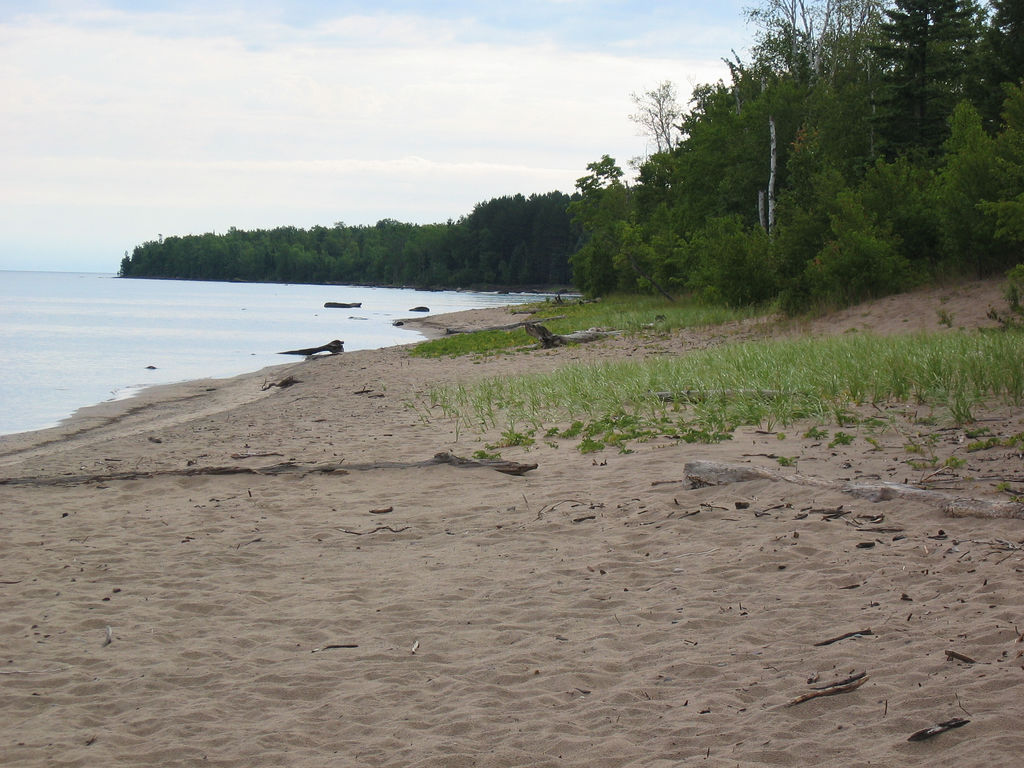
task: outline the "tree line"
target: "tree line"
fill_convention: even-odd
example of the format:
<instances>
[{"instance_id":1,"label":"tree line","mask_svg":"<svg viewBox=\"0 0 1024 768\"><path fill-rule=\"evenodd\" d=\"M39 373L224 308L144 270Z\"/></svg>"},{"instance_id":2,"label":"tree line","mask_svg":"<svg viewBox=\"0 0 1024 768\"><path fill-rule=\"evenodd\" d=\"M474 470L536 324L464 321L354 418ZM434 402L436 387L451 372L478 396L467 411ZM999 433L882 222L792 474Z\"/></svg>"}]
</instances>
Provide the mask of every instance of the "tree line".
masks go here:
<instances>
[{"instance_id":1,"label":"tree line","mask_svg":"<svg viewBox=\"0 0 1024 768\"><path fill-rule=\"evenodd\" d=\"M694 88L686 109L679 106L671 81L634 96L636 120L652 143L651 155L631 161L637 177L629 182L617 161L606 155L588 165L574 192L497 198L477 205L469 215L447 224L413 225L386 219L374 225L276 229L168 238L139 245L121 264L122 276L461 287L563 286L571 283L588 295L656 291L671 297L686 293L735 306L776 301L784 310L801 311L817 303L844 303L903 290L932 279L995 275L1022 261L1024 238L1024 4L1018 0L764 0L745 12L756 39L747 59L728 56L729 78Z\"/></svg>"},{"instance_id":2,"label":"tree line","mask_svg":"<svg viewBox=\"0 0 1024 768\"><path fill-rule=\"evenodd\" d=\"M571 285L570 255L577 249L583 232L567 212L571 197L558 191L545 194L505 196L477 204L469 215L442 224L416 225L385 219L373 225L350 226L343 223L306 229L292 227L252 230L231 229L225 233L164 237L137 246L121 261L120 276L322 284L328 283L409 286L432 288L477 287L565 287Z\"/></svg>"},{"instance_id":3,"label":"tree line","mask_svg":"<svg viewBox=\"0 0 1024 768\"><path fill-rule=\"evenodd\" d=\"M817 302L843 303L906 289L933 278L994 275L1023 260L1024 220L1024 2L998 0L985 4L947 0L767 0L746 12L757 39L746 62L734 54L728 60L730 79L696 87L686 112L677 105L672 82L633 96L638 111L632 116L654 145L651 156L634 161L638 180L628 184L617 161L607 155L589 165L569 208L587 238L572 260L575 285L589 294L629 291L691 292L733 305L778 301L785 309L802 310Z\"/></svg>"}]
</instances>

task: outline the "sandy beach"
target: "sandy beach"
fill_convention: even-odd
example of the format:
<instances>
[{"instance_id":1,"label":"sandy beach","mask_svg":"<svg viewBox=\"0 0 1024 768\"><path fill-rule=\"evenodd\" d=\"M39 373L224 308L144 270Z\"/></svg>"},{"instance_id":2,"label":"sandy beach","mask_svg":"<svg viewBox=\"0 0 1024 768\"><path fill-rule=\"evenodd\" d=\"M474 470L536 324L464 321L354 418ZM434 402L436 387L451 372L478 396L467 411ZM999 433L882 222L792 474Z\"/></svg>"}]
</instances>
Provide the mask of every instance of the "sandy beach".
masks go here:
<instances>
[{"instance_id":1,"label":"sandy beach","mask_svg":"<svg viewBox=\"0 0 1024 768\"><path fill-rule=\"evenodd\" d=\"M1024 461L1013 447L967 452L964 427L893 420L894 428L842 446L803 436L811 424L739 429L730 441L705 446L658 439L635 445L633 453L580 454L569 442L501 449L502 459L537 466L520 475L435 460L438 453L467 458L497 437L465 429L429 405L430 386L583 361L666 355L767 335L940 330L987 325L986 309L1001 302L998 283L979 283L894 297L801 323L753 321L656 337L616 337L575 347L478 358L418 359L403 346L296 362L227 380L207 380L149 390L131 401L95 405L57 429L0 438L0 764L7 766L616 766L1011 766L1024 754L1024 523L1004 487L1024 493ZM509 323L507 308L417 319L432 332ZM1022 408L995 407L977 416L993 436L1024 433ZM958 467L914 468L907 439L927 440L937 454L964 460ZM907 741L918 730L966 721L928 739ZM710 476L699 462L715 462L738 471ZM778 455L799 457L794 467L779 466Z\"/></svg>"}]
</instances>

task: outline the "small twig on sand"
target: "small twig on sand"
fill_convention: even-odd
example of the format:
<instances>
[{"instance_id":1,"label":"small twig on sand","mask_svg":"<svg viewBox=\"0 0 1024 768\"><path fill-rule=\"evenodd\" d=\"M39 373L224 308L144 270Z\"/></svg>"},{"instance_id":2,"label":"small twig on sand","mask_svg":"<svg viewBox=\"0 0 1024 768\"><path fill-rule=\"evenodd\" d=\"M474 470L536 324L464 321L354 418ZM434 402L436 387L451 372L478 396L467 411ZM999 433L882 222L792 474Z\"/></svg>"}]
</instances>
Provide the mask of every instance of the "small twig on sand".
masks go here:
<instances>
[{"instance_id":1,"label":"small twig on sand","mask_svg":"<svg viewBox=\"0 0 1024 768\"><path fill-rule=\"evenodd\" d=\"M938 724L938 725L918 731L908 737L907 741L922 741L931 738L948 730L968 724L971 721L963 718L954 718Z\"/></svg>"},{"instance_id":2,"label":"small twig on sand","mask_svg":"<svg viewBox=\"0 0 1024 768\"><path fill-rule=\"evenodd\" d=\"M836 637L814 643L815 646L825 646L847 639L864 635L873 635L873 631L869 628L867 629L858 631L848 632Z\"/></svg>"},{"instance_id":3,"label":"small twig on sand","mask_svg":"<svg viewBox=\"0 0 1024 768\"><path fill-rule=\"evenodd\" d=\"M818 697L827 696L848 692L856 689L869 679L866 672L862 672L852 676L823 688L813 690L800 696L788 702L786 706L793 706Z\"/></svg>"},{"instance_id":4,"label":"small twig on sand","mask_svg":"<svg viewBox=\"0 0 1024 768\"><path fill-rule=\"evenodd\" d=\"M276 386L277 387L283 389L287 388L301 382L302 381L293 376L286 376L286 377L277 382L265 382L261 387L261 391L266 391L271 388Z\"/></svg>"},{"instance_id":5,"label":"small twig on sand","mask_svg":"<svg viewBox=\"0 0 1024 768\"><path fill-rule=\"evenodd\" d=\"M971 664L978 663L975 659L960 653L956 651L947 649L945 652L946 657L950 660L956 660Z\"/></svg>"},{"instance_id":6,"label":"small twig on sand","mask_svg":"<svg viewBox=\"0 0 1024 768\"><path fill-rule=\"evenodd\" d=\"M408 530L410 526L406 526L399 528L394 528L390 526L379 526L371 530L365 531L358 531L342 528L337 529L342 532L353 535L368 535L379 532L384 531L395 533L399 533Z\"/></svg>"}]
</instances>

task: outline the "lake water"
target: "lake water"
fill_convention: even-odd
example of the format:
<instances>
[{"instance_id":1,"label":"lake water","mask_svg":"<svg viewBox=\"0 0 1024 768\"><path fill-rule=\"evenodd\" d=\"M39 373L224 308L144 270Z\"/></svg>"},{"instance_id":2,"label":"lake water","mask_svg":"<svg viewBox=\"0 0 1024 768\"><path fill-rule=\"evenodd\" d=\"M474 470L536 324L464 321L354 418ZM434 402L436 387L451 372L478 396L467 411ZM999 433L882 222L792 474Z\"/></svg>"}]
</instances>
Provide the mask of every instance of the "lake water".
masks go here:
<instances>
[{"instance_id":1,"label":"lake water","mask_svg":"<svg viewBox=\"0 0 1024 768\"><path fill-rule=\"evenodd\" d=\"M54 426L82 406L133 395L142 387L208 377L228 377L297 359L276 354L284 350L312 347L340 338L348 351L411 343L423 338L421 334L392 325L396 319L418 316L409 309L427 305L432 314L535 300L537 295L455 292L433 292L369 287L289 285L160 280L118 279L114 275L0 271L0 435ZM326 301L363 304L359 309L325 309Z\"/></svg>"}]
</instances>

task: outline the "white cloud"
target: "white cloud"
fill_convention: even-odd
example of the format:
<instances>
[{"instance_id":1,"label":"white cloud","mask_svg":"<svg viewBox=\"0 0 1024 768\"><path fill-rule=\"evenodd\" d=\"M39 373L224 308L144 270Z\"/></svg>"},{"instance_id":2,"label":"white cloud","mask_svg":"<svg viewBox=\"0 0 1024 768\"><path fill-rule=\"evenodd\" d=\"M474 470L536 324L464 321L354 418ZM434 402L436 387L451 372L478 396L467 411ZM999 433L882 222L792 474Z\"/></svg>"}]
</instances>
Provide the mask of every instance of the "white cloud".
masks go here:
<instances>
[{"instance_id":1,"label":"white cloud","mask_svg":"<svg viewBox=\"0 0 1024 768\"><path fill-rule=\"evenodd\" d=\"M0 266L17 264L17 248L43 254L44 218L53 215L91 238L81 249L115 253L157 233L148 230L160 216L187 231L286 224L370 223L384 217L413 221L437 221L467 213L474 203L497 195L571 189L587 163L608 152L624 164L644 147L629 119L630 93L673 78L685 95L691 83L713 81L725 73L721 61L562 50L549 43L472 42L472 24L404 16L356 16L328 20L301 31L239 16L205 17L101 11L73 17L26 17L0 25L0 85L5 95L5 118L0 124L0 159L6 172L0 184Z\"/></svg>"}]
</instances>

